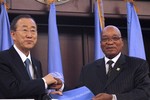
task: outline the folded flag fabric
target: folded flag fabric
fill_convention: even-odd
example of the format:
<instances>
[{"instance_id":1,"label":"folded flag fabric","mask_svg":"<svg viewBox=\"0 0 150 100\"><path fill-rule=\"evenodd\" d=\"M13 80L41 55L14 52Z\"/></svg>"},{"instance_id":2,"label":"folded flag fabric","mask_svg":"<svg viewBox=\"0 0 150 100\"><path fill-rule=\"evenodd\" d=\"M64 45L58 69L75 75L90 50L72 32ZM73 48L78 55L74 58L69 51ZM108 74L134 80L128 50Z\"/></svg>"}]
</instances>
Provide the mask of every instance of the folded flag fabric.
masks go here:
<instances>
[{"instance_id":1,"label":"folded flag fabric","mask_svg":"<svg viewBox=\"0 0 150 100\"><path fill-rule=\"evenodd\" d=\"M95 32L94 47L94 59L96 60L104 57L104 55L101 48L100 47L101 36L101 32L103 28L102 26L105 26L102 24L104 23L99 21L103 21L102 16L103 18L103 5L102 0L97 1L99 0L97 0L95 3L95 11L94 15L95 21ZM100 14L100 18L99 20L99 16Z\"/></svg>"},{"instance_id":2,"label":"folded flag fabric","mask_svg":"<svg viewBox=\"0 0 150 100\"><path fill-rule=\"evenodd\" d=\"M6 9L4 3L1 3L0 6L0 51L2 51L8 49L12 46L13 42L13 41L10 34L10 24L8 14Z\"/></svg>"},{"instance_id":3,"label":"folded flag fabric","mask_svg":"<svg viewBox=\"0 0 150 100\"><path fill-rule=\"evenodd\" d=\"M56 14L56 10L55 3L52 3L50 6L49 18L48 25L48 29L49 27L48 32L48 73L51 73L51 75L54 75L52 76L58 78L62 80L62 82L64 82L63 69L61 55L60 45L59 40L59 36L57 26Z\"/></svg>"},{"instance_id":4,"label":"folded flag fabric","mask_svg":"<svg viewBox=\"0 0 150 100\"><path fill-rule=\"evenodd\" d=\"M70 90L62 93L64 94L62 96L58 95L52 95L50 96L54 99L51 100L91 100L94 95L86 86L82 86L84 87L80 87L76 89Z\"/></svg>"},{"instance_id":5,"label":"folded flag fabric","mask_svg":"<svg viewBox=\"0 0 150 100\"><path fill-rule=\"evenodd\" d=\"M142 32L139 19L137 14L134 8L134 6L132 2L127 2L127 19L128 35L128 40L129 56L131 56L138 57L146 60L146 56L145 52L144 43L143 39Z\"/></svg>"}]
</instances>

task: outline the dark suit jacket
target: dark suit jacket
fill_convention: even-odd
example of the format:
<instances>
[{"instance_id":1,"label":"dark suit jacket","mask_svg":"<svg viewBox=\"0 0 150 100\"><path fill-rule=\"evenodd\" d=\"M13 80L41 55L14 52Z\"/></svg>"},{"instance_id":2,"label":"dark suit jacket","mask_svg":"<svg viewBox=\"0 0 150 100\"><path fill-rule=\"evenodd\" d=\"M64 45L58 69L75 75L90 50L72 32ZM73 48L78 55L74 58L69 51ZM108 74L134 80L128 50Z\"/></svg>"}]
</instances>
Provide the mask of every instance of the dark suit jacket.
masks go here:
<instances>
[{"instance_id":1,"label":"dark suit jacket","mask_svg":"<svg viewBox=\"0 0 150 100\"><path fill-rule=\"evenodd\" d=\"M30 80L30 79L23 63L20 57L14 48L15 47L12 47L8 50L0 52L0 98L32 98L36 99L40 97L41 95L45 93L45 85L42 79L41 80L42 74L41 63L35 59L31 57L31 58L33 65L34 71L37 78L38 79L32 80Z\"/></svg>"},{"instance_id":2,"label":"dark suit jacket","mask_svg":"<svg viewBox=\"0 0 150 100\"><path fill-rule=\"evenodd\" d=\"M95 95L99 93L103 93L116 94L117 98L117 100L148 100L148 99L150 95L150 79L148 75L149 73L149 69L148 65L146 61L141 59L127 56L123 55L121 55L114 67L110 77L108 78L107 79L105 66L104 59L100 59L94 62L83 67L81 74L81 84L87 86Z\"/></svg>"}]
</instances>

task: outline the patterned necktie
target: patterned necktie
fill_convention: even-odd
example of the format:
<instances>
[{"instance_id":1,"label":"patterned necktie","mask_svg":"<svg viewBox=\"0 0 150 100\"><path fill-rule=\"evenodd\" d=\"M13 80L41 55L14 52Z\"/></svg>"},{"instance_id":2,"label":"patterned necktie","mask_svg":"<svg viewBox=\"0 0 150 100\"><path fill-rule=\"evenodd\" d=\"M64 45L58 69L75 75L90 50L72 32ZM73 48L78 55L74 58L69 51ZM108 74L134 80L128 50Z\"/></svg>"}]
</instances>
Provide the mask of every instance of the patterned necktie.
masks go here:
<instances>
[{"instance_id":1,"label":"patterned necktie","mask_svg":"<svg viewBox=\"0 0 150 100\"><path fill-rule=\"evenodd\" d=\"M30 78L31 80L32 78L30 72L29 66L30 62L31 61L27 58L24 63L25 63L25 66L27 71Z\"/></svg>"},{"instance_id":2,"label":"patterned necktie","mask_svg":"<svg viewBox=\"0 0 150 100\"><path fill-rule=\"evenodd\" d=\"M109 77L111 72L113 68L112 69L112 64L115 63L111 60L110 60L106 63L110 66L109 67L107 75Z\"/></svg>"}]
</instances>

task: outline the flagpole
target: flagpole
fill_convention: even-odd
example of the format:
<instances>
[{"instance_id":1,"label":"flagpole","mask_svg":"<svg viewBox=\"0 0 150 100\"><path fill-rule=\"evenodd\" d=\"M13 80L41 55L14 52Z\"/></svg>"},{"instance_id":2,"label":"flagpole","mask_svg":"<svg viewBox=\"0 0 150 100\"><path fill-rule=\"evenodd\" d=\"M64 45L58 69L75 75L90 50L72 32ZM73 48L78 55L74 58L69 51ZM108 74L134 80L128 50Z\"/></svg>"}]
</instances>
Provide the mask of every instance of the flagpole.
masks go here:
<instances>
[{"instance_id":1,"label":"flagpole","mask_svg":"<svg viewBox=\"0 0 150 100\"><path fill-rule=\"evenodd\" d=\"M95 1L95 16L94 14L95 20L95 32L94 47L94 60L96 60L102 58L104 55L100 46L101 37L102 27L104 27L104 24L103 11L100 11L104 9L102 9L103 7L102 6L102 2L98 1Z\"/></svg>"},{"instance_id":2,"label":"flagpole","mask_svg":"<svg viewBox=\"0 0 150 100\"><path fill-rule=\"evenodd\" d=\"M7 11L9 9L8 2L7 4L6 0L0 0L0 4L4 3L4 5Z\"/></svg>"},{"instance_id":3,"label":"flagpole","mask_svg":"<svg viewBox=\"0 0 150 100\"><path fill-rule=\"evenodd\" d=\"M134 0L125 0L123 1L132 3L136 12L137 13L138 13L138 9L136 5Z\"/></svg>"},{"instance_id":4,"label":"flagpole","mask_svg":"<svg viewBox=\"0 0 150 100\"><path fill-rule=\"evenodd\" d=\"M97 0L98 7L99 17L101 28L103 29L105 25L104 20L104 16L102 4L102 0Z\"/></svg>"}]
</instances>

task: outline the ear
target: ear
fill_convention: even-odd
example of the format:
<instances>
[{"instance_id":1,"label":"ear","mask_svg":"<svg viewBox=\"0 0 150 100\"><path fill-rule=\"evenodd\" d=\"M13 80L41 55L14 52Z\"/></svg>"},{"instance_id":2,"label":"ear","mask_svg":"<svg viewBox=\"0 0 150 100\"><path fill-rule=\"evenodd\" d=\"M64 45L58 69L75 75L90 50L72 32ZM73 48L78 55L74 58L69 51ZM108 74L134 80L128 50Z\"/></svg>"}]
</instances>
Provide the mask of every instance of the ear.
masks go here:
<instances>
[{"instance_id":1,"label":"ear","mask_svg":"<svg viewBox=\"0 0 150 100\"><path fill-rule=\"evenodd\" d=\"M14 40L14 38L15 32L13 31L11 31L10 34L13 40Z\"/></svg>"},{"instance_id":2,"label":"ear","mask_svg":"<svg viewBox=\"0 0 150 100\"><path fill-rule=\"evenodd\" d=\"M121 38L122 44L122 48L124 45L124 41L125 43L124 39Z\"/></svg>"}]
</instances>

